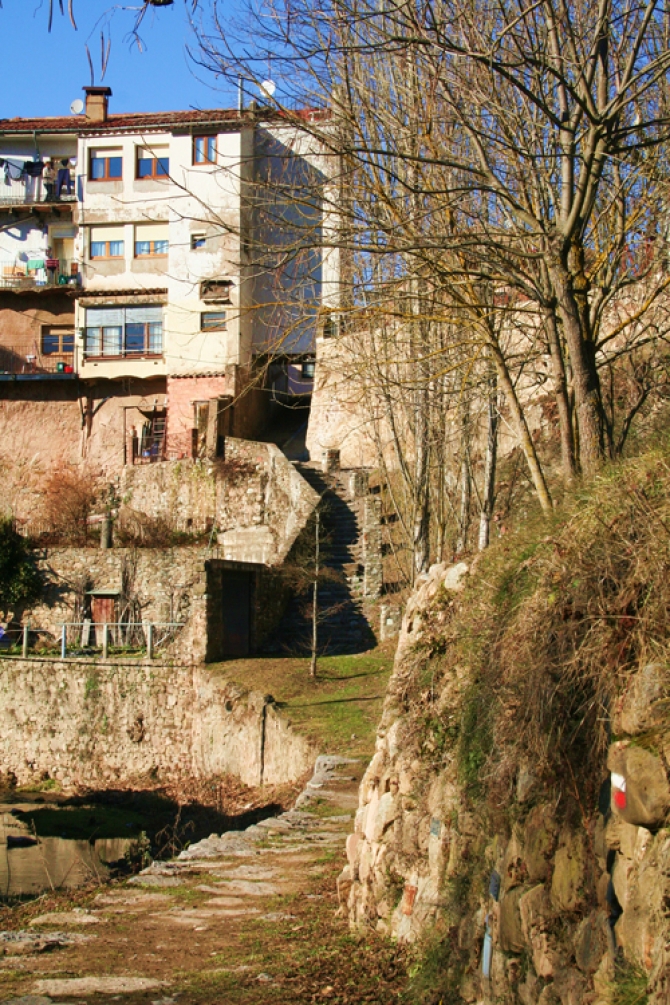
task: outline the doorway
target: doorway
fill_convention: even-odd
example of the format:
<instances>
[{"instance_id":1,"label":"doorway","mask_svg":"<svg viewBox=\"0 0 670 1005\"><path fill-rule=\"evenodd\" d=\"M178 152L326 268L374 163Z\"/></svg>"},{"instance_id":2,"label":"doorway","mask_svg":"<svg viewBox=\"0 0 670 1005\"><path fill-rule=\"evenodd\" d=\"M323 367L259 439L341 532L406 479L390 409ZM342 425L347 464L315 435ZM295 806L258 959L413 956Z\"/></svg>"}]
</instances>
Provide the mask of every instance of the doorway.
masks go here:
<instances>
[{"instance_id":1,"label":"doorway","mask_svg":"<svg viewBox=\"0 0 670 1005\"><path fill-rule=\"evenodd\" d=\"M245 657L251 653L251 631L252 621L251 610L253 589L252 584L253 573L248 571L223 568L221 572L221 635L220 654L224 657Z\"/></svg>"}]
</instances>

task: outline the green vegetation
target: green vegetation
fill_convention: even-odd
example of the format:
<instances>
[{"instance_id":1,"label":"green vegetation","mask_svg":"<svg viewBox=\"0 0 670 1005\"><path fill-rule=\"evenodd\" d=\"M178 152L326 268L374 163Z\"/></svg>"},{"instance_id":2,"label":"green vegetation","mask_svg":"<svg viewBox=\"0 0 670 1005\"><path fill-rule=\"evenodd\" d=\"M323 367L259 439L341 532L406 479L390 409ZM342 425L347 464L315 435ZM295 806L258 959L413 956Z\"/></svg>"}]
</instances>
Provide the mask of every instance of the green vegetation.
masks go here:
<instances>
[{"instance_id":1,"label":"green vegetation","mask_svg":"<svg viewBox=\"0 0 670 1005\"><path fill-rule=\"evenodd\" d=\"M648 1000L647 989L647 976L640 968L629 962L618 963L614 980L610 987L611 1005L647 1005Z\"/></svg>"},{"instance_id":2,"label":"green vegetation","mask_svg":"<svg viewBox=\"0 0 670 1005\"><path fill-rule=\"evenodd\" d=\"M3 518L0 522L0 610L19 604L29 603L39 596L41 581L32 556L24 538L16 532L11 519Z\"/></svg>"},{"instance_id":3,"label":"green vegetation","mask_svg":"<svg viewBox=\"0 0 670 1005\"><path fill-rule=\"evenodd\" d=\"M389 647L380 647L369 652L351 656L327 656L319 658L319 677L315 680L309 679L309 660L305 658L258 658L221 663L214 669L230 680L250 689L271 695L298 731L309 737L322 752L335 752L345 749L350 756L369 756L374 748L374 738L393 661L393 652Z\"/></svg>"}]
</instances>

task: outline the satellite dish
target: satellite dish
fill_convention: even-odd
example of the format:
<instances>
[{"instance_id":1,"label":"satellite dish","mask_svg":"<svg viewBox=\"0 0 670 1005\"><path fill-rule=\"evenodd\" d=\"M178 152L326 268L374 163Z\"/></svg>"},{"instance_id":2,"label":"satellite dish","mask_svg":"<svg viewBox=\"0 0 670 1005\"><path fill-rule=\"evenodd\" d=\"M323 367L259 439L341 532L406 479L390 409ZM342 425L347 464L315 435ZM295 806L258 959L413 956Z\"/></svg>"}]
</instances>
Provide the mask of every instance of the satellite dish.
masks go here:
<instances>
[{"instance_id":1,"label":"satellite dish","mask_svg":"<svg viewBox=\"0 0 670 1005\"><path fill-rule=\"evenodd\" d=\"M75 115L81 114L84 110L84 103L82 99L75 99L70 106L70 112Z\"/></svg>"},{"instance_id":2,"label":"satellite dish","mask_svg":"<svg viewBox=\"0 0 670 1005\"><path fill-rule=\"evenodd\" d=\"M260 85L260 91L263 96L271 98L274 94L276 90L276 86L275 82L269 79L263 81Z\"/></svg>"}]
</instances>

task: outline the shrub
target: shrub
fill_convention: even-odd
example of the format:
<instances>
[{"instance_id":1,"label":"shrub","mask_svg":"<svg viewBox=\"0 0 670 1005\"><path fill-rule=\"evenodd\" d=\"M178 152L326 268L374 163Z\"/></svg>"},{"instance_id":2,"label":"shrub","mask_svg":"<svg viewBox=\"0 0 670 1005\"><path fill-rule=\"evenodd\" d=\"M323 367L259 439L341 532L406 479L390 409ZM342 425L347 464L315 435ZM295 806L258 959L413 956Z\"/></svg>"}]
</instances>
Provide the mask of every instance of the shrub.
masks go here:
<instances>
[{"instance_id":1,"label":"shrub","mask_svg":"<svg viewBox=\"0 0 670 1005\"><path fill-rule=\"evenodd\" d=\"M88 532L88 520L93 510L98 493L98 489L94 478L88 473L71 468L64 467L52 472L47 481L44 494L44 514L46 519L52 526L54 535L68 544L86 544Z\"/></svg>"},{"instance_id":2,"label":"shrub","mask_svg":"<svg viewBox=\"0 0 670 1005\"><path fill-rule=\"evenodd\" d=\"M24 539L16 531L11 520L7 518L0 520L0 608L5 609L16 604L29 603L38 597L40 590L40 577L29 549Z\"/></svg>"}]
</instances>

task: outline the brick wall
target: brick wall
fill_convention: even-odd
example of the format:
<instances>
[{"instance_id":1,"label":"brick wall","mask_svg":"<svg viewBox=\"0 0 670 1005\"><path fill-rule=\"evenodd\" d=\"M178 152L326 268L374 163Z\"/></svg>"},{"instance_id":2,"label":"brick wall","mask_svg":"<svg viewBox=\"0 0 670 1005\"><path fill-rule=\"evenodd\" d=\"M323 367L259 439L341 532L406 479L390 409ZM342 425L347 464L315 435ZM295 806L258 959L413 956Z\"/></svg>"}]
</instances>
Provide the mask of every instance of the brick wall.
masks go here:
<instances>
[{"instance_id":1,"label":"brick wall","mask_svg":"<svg viewBox=\"0 0 670 1005\"><path fill-rule=\"evenodd\" d=\"M169 408L168 413L167 452L170 459L190 458L192 454L192 430L194 426L194 403L235 394L234 375L230 374L208 377L168 377L167 386Z\"/></svg>"}]
</instances>

